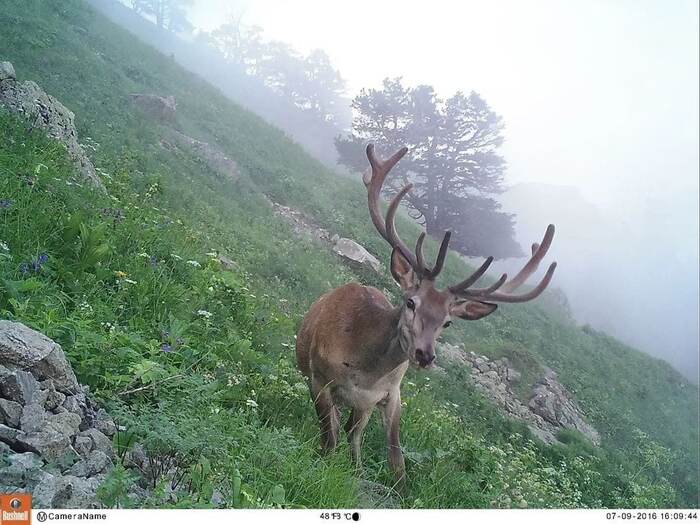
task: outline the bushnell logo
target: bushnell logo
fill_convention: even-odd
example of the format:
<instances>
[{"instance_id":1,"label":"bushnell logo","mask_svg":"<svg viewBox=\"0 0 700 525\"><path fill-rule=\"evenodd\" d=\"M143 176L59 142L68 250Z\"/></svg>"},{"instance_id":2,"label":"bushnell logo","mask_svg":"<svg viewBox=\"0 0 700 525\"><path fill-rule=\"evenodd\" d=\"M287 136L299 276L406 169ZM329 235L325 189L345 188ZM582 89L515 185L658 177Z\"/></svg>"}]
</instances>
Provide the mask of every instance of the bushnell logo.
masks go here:
<instances>
[{"instance_id":1,"label":"bushnell logo","mask_svg":"<svg viewBox=\"0 0 700 525\"><path fill-rule=\"evenodd\" d=\"M0 497L0 525L30 525L31 517L31 494L2 494Z\"/></svg>"}]
</instances>

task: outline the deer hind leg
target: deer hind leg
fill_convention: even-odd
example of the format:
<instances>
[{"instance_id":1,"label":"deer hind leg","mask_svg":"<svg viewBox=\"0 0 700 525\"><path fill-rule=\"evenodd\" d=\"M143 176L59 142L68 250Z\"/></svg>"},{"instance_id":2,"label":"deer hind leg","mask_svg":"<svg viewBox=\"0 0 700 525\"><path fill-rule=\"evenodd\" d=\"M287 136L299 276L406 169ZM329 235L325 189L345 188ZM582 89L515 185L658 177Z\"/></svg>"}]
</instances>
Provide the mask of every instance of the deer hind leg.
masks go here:
<instances>
[{"instance_id":1,"label":"deer hind leg","mask_svg":"<svg viewBox=\"0 0 700 525\"><path fill-rule=\"evenodd\" d=\"M314 381L311 382L311 392L319 421L320 428L321 446L324 453L330 452L336 448L338 440L339 428L339 412L333 401L329 388L325 385L321 385Z\"/></svg>"},{"instance_id":2,"label":"deer hind leg","mask_svg":"<svg viewBox=\"0 0 700 525\"><path fill-rule=\"evenodd\" d=\"M363 432L370 418L372 412L372 408L362 410L353 408L344 428L347 433L348 441L350 445L352 459L355 464L356 468L361 469L361 448Z\"/></svg>"},{"instance_id":3,"label":"deer hind leg","mask_svg":"<svg viewBox=\"0 0 700 525\"><path fill-rule=\"evenodd\" d=\"M400 489L404 488L405 480L405 465L403 456L401 450L399 438L400 416L401 405L400 394L397 392L389 397L385 403L379 406L386 434L387 444L388 463L391 470L394 474L397 481L396 485Z\"/></svg>"}]
</instances>

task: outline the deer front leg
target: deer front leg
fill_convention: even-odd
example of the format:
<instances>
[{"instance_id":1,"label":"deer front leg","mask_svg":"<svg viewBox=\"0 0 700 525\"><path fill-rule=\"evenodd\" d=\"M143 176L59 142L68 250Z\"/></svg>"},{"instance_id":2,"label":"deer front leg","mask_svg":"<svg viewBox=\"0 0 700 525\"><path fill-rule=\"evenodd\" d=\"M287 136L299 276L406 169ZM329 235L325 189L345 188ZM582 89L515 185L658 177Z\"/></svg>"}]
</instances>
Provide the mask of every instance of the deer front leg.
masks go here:
<instances>
[{"instance_id":1,"label":"deer front leg","mask_svg":"<svg viewBox=\"0 0 700 525\"><path fill-rule=\"evenodd\" d=\"M361 448L363 431L368 422L372 412L372 408L362 410L353 408L344 428L346 430L351 450L351 457L357 469L361 469Z\"/></svg>"},{"instance_id":2,"label":"deer front leg","mask_svg":"<svg viewBox=\"0 0 700 525\"><path fill-rule=\"evenodd\" d=\"M339 412L333 401L330 391L327 386L313 379L311 385L311 392L319 421L321 437L321 446L324 453L334 450L337 445L339 426Z\"/></svg>"},{"instance_id":3,"label":"deer front leg","mask_svg":"<svg viewBox=\"0 0 700 525\"><path fill-rule=\"evenodd\" d=\"M388 460L389 466L396 478L398 488L403 488L405 481L405 465L403 456L401 450L399 436L401 403L400 394L397 390L396 392L392 393L385 403L380 406L384 426L386 434L387 444Z\"/></svg>"}]
</instances>

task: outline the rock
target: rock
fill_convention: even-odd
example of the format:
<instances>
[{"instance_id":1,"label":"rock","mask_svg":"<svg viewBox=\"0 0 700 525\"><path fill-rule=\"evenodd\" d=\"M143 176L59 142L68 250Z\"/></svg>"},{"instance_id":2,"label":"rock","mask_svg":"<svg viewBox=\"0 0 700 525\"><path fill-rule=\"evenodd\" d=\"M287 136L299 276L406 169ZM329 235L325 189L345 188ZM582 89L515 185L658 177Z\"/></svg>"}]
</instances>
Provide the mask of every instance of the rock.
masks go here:
<instances>
[{"instance_id":1,"label":"rock","mask_svg":"<svg viewBox=\"0 0 700 525\"><path fill-rule=\"evenodd\" d=\"M17 402L21 404L26 404L31 402L36 392L39 392L39 384L31 373L22 370L18 370L8 375L0 377L0 394L6 399ZM0 347L0 358L3 358L2 351Z\"/></svg>"},{"instance_id":2,"label":"rock","mask_svg":"<svg viewBox=\"0 0 700 525\"><path fill-rule=\"evenodd\" d=\"M397 498L398 494L390 487L368 480L362 479L358 481L358 508L372 508L395 509L400 507Z\"/></svg>"},{"instance_id":3,"label":"rock","mask_svg":"<svg viewBox=\"0 0 700 525\"><path fill-rule=\"evenodd\" d=\"M114 422L104 409L99 409L96 414L94 425L95 428L106 436L111 438L118 431Z\"/></svg>"},{"instance_id":4,"label":"rock","mask_svg":"<svg viewBox=\"0 0 700 525\"><path fill-rule=\"evenodd\" d=\"M381 273L381 265L378 259L371 254L362 246L353 240L345 238L339 238L335 243L332 248L334 252L352 263L372 270L377 273Z\"/></svg>"},{"instance_id":5,"label":"rock","mask_svg":"<svg viewBox=\"0 0 700 525\"><path fill-rule=\"evenodd\" d=\"M38 432L44 428L47 418L47 414L43 406L35 403L32 403L25 406L22 413L20 425L21 430L28 433Z\"/></svg>"},{"instance_id":6,"label":"rock","mask_svg":"<svg viewBox=\"0 0 700 525\"><path fill-rule=\"evenodd\" d=\"M88 436L76 436L73 445L74 450L82 457L86 457L93 448L93 443L92 439Z\"/></svg>"},{"instance_id":7,"label":"rock","mask_svg":"<svg viewBox=\"0 0 700 525\"><path fill-rule=\"evenodd\" d=\"M521 379L521 373L517 370L511 367L510 367L506 369L506 378L509 383L518 383Z\"/></svg>"},{"instance_id":8,"label":"rock","mask_svg":"<svg viewBox=\"0 0 700 525\"><path fill-rule=\"evenodd\" d=\"M195 139L179 132L171 130L172 135L179 144L186 147L193 152L210 168L215 172L226 178L235 180L239 178L239 169L235 161L230 158L215 146Z\"/></svg>"},{"instance_id":9,"label":"rock","mask_svg":"<svg viewBox=\"0 0 700 525\"><path fill-rule=\"evenodd\" d=\"M281 218L288 223L296 235L301 237L310 235L313 238L324 241L329 241L329 232L325 229L317 225L309 216L298 210L273 202L271 202L273 209L273 213Z\"/></svg>"},{"instance_id":10,"label":"rock","mask_svg":"<svg viewBox=\"0 0 700 525\"><path fill-rule=\"evenodd\" d=\"M162 97L157 95L134 93L130 95L132 103L147 115L162 121L174 121L176 112L176 102L173 96Z\"/></svg>"},{"instance_id":11,"label":"rock","mask_svg":"<svg viewBox=\"0 0 700 525\"><path fill-rule=\"evenodd\" d=\"M47 391L47 397L44 403L44 407L48 410L57 410L64 402L66 398L66 395L56 390L52 381L50 387Z\"/></svg>"},{"instance_id":12,"label":"rock","mask_svg":"<svg viewBox=\"0 0 700 525\"><path fill-rule=\"evenodd\" d=\"M90 477L102 473L112 466L112 460L103 452L99 450L93 450L86 458L74 464L70 470L70 474L79 477Z\"/></svg>"},{"instance_id":13,"label":"rock","mask_svg":"<svg viewBox=\"0 0 700 525\"><path fill-rule=\"evenodd\" d=\"M490 367L488 363L482 361L482 362L476 364L477 369L482 373L486 373L490 371Z\"/></svg>"},{"instance_id":14,"label":"rock","mask_svg":"<svg viewBox=\"0 0 700 525\"><path fill-rule=\"evenodd\" d=\"M6 364L30 372L39 379L52 379L56 389L70 393L78 390L78 385L75 375L59 345L44 335L31 329L20 323L3 320L0 324L0 358Z\"/></svg>"},{"instance_id":15,"label":"rock","mask_svg":"<svg viewBox=\"0 0 700 525\"><path fill-rule=\"evenodd\" d=\"M67 395L62 405L65 409L72 413L74 413L82 417L84 412L83 410L83 406L77 396Z\"/></svg>"},{"instance_id":16,"label":"rock","mask_svg":"<svg viewBox=\"0 0 700 525\"><path fill-rule=\"evenodd\" d=\"M15 80L16 76L15 71L13 65L9 62L5 61L0 63L0 82L7 80Z\"/></svg>"},{"instance_id":17,"label":"rock","mask_svg":"<svg viewBox=\"0 0 700 525\"><path fill-rule=\"evenodd\" d=\"M78 433L81 422L80 416L70 412L62 412L64 413L52 414L47 417L46 429L50 430L66 436L70 438L74 436Z\"/></svg>"},{"instance_id":18,"label":"rock","mask_svg":"<svg viewBox=\"0 0 700 525\"><path fill-rule=\"evenodd\" d=\"M228 271L233 271L235 270L237 265L236 264L233 260L223 255L219 255L218 254L217 259L220 264L222 269Z\"/></svg>"},{"instance_id":19,"label":"rock","mask_svg":"<svg viewBox=\"0 0 700 525\"><path fill-rule=\"evenodd\" d=\"M19 488L26 488L35 486L45 474L40 470L43 464L40 458L35 454L28 452L20 454L9 454L8 459L9 465L0 469L0 479L3 485Z\"/></svg>"},{"instance_id":20,"label":"rock","mask_svg":"<svg viewBox=\"0 0 700 525\"><path fill-rule=\"evenodd\" d=\"M77 435L88 437L92 440L92 448L95 450L99 450L103 452L113 460L115 457L111 442L106 436L95 428L92 428L81 432Z\"/></svg>"},{"instance_id":21,"label":"rock","mask_svg":"<svg viewBox=\"0 0 700 525\"><path fill-rule=\"evenodd\" d=\"M32 128L38 128L44 130L48 136L64 144L72 160L85 179L95 187L104 191L104 186L97 175L93 165L78 142L76 129L74 123L74 114L53 97L44 92L34 81L17 82L11 63L4 63L0 68L0 104L12 113L19 114L28 120Z\"/></svg>"},{"instance_id":22,"label":"rock","mask_svg":"<svg viewBox=\"0 0 700 525\"><path fill-rule=\"evenodd\" d=\"M42 431L29 434L24 434L18 435L16 439L17 447L26 450L40 454L45 461L57 461L66 455L70 453L70 440L66 435L53 431Z\"/></svg>"},{"instance_id":23,"label":"rock","mask_svg":"<svg viewBox=\"0 0 700 525\"><path fill-rule=\"evenodd\" d=\"M11 427L18 428L20 424L20 419L22 415L22 406L20 403L0 398L0 423L3 423Z\"/></svg>"},{"instance_id":24,"label":"rock","mask_svg":"<svg viewBox=\"0 0 700 525\"><path fill-rule=\"evenodd\" d=\"M36 486L32 496L34 506L40 508L65 508L73 493L73 485L66 477L50 475L46 477Z\"/></svg>"},{"instance_id":25,"label":"rock","mask_svg":"<svg viewBox=\"0 0 700 525\"><path fill-rule=\"evenodd\" d=\"M2 424L0 424L0 441L7 444L11 446L16 446L17 438L25 434L22 431Z\"/></svg>"}]
</instances>

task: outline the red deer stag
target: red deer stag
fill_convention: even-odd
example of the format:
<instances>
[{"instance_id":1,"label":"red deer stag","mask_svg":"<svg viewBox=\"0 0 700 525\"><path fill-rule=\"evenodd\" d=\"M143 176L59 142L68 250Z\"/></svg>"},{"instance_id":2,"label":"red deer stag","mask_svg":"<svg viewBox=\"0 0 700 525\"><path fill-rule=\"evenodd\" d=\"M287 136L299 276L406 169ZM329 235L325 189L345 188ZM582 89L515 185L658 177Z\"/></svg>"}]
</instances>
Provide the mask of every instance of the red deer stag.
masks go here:
<instances>
[{"instance_id":1,"label":"red deer stag","mask_svg":"<svg viewBox=\"0 0 700 525\"><path fill-rule=\"evenodd\" d=\"M381 411L386 433L389 465L401 485L405 481L404 461L399 442L400 401L400 383L410 363L426 369L435 360L435 341L453 317L474 321L490 314L498 307L494 302L517 303L529 301L539 296L548 285L557 265L552 263L541 282L530 291L517 295L512 294L536 269L550 246L554 233L554 225L548 226L541 245L533 244L531 258L518 274L508 282L505 274L489 287L472 288L494 259L490 256L472 275L445 290L436 289L433 282L443 268L451 233L446 231L433 268L426 265L422 250L425 233L421 233L413 253L397 235L394 218L400 202L413 185L407 185L392 199L383 222L379 208L380 192L386 176L408 150L404 147L384 162L375 156L373 145L368 145L367 154L371 169L362 177L368 191L369 212L376 229L392 248L390 271L404 293L400 305L394 307L378 289L351 283L324 294L311 306L303 321L297 336L296 353L298 367L307 378L320 424L322 450L329 451L337 446L340 416L339 405L352 408L345 426L353 460L359 469L362 433L375 407Z\"/></svg>"}]
</instances>

